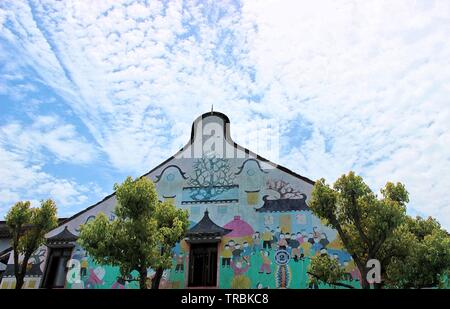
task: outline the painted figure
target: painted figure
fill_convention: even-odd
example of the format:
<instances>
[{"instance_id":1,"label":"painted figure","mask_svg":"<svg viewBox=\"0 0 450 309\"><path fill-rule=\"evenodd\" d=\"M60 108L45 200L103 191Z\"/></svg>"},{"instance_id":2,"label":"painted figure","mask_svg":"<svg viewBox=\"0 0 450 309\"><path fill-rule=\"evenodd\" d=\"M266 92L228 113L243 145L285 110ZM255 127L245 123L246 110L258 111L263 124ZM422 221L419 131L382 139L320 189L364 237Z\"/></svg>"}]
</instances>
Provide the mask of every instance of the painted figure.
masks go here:
<instances>
[{"instance_id":1,"label":"painted figure","mask_svg":"<svg viewBox=\"0 0 450 309\"><path fill-rule=\"evenodd\" d=\"M308 242L312 245L314 245L315 241L314 240L313 233L309 233L308 236Z\"/></svg>"},{"instance_id":2,"label":"painted figure","mask_svg":"<svg viewBox=\"0 0 450 309\"><path fill-rule=\"evenodd\" d=\"M325 233L322 233L321 236L321 238L319 242L322 246L322 248L326 248L329 243L329 239L328 241L327 237Z\"/></svg>"},{"instance_id":3,"label":"painted figure","mask_svg":"<svg viewBox=\"0 0 450 309\"><path fill-rule=\"evenodd\" d=\"M304 242L304 238L301 232L297 232L296 237L296 239L300 244Z\"/></svg>"},{"instance_id":4,"label":"painted figure","mask_svg":"<svg viewBox=\"0 0 450 309\"><path fill-rule=\"evenodd\" d=\"M270 249L273 238L273 236L272 231L271 233L269 226L268 228L266 225L265 230L262 236L263 244L263 249L267 250Z\"/></svg>"},{"instance_id":5,"label":"painted figure","mask_svg":"<svg viewBox=\"0 0 450 309\"><path fill-rule=\"evenodd\" d=\"M253 241L253 249L252 254L254 254L260 251L262 247L261 246L261 239L260 234L257 230L253 235L252 237Z\"/></svg>"},{"instance_id":6,"label":"painted figure","mask_svg":"<svg viewBox=\"0 0 450 309\"><path fill-rule=\"evenodd\" d=\"M291 257L293 257L294 261L297 263L300 257L300 252L299 248L300 244L298 240L297 239L295 234L292 234L290 239L288 239L288 244L291 249Z\"/></svg>"},{"instance_id":7,"label":"painted figure","mask_svg":"<svg viewBox=\"0 0 450 309\"><path fill-rule=\"evenodd\" d=\"M80 247L76 247L74 254L72 255L72 259L77 259L75 260L81 261L81 260L83 256L83 255L82 251Z\"/></svg>"},{"instance_id":8,"label":"painted figure","mask_svg":"<svg viewBox=\"0 0 450 309\"><path fill-rule=\"evenodd\" d=\"M242 257L248 264L250 262L250 258L252 251L248 243L248 242L245 241L243 244Z\"/></svg>"},{"instance_id":9,"label":"painted figure","mask_svg":"<svg viewBox=\"0 0 450 309\"><path fill-rule=\"evenodd\" d=\"M230 263L232 255L232 252L229 245L227 243L224 247L224 249L222 252L222 267L223 267L227 266L228 268L230 267Z\"/></svg>"},{"instance_id":10,"label":"painted figure","mask_svg":"<svg viewBox=\"0 0 450 309\"><path fill-rule=\"evenodd\" d=\"M286 249L289 253L290 255L291 253L291 249L289 245L289 241L291 237L289 232L285 233L284 234L284 238L286 241Z\"/></svg>"},{"instance_id":11,"label":"painted figure","mask_svg":"<svg viewBox=\"0 0 450 309\"><path fill-rule=\"evenodd\" d=\"M305 241L307 242L303 242L300 246L300 254L306 256L310 256L311 244L309 241Z\"/></svg>"},{"instance_id":12,"label":"painted figure","mask_svg":"<svg viewBox=\"0 0 450 309\"><path fill-rule=\"evenodd\" d=\"M183 272L184 270L184 256L183 252L180 252L178 256L176 258L176 265L175 272Z\"/></svg>"},{"instance_id":13,"label":"painted figure","mask_svg":"<svg viewBox=\"0 0 450 309\"><path fill-rule=\"evenodd\" d=\"M250 263L245 263L246 265L244 266L242 261L236 261L236 264L232 259L231 264L231 268L233 269L234 273L235 276L242 275L249 269L250 265Z\"/></svg>"},{"instance_id":14,"label":"painted figure","mask_svg":"<svg viewBox=\"0 0 450 309\"><path fill-rule=\"evenodd\" d=\"M320 243L320 239L316 238L314 238L314 244L312 246L313 255L317 253L322 249L322 245Z\"/></svg>"},{"instance_id":15,"label":"painted figure","mask_svg":"<svg viewBox=\"0 0 450 309\"><path fill-rule=\"evenodd\" d=\"M232 252L232 257L233 261L237 261L241 259L243 250L240 248L240 244L238 243L237 243L234 248L235 248Z\"/></svg>"},{"instance_id":16,"label":"painted figure","mask_svg":"<svg viewBox=\"0 0 450 309\"><path fill-rule=\"evenodd\" d=\"M276 229L275 234L274 232L275 241L278 241L280 237L280 235L282 232L281 233L281 228L278 226Z\"/></svg>"},{"instance_id":17,"label":"painted figure","mask_svg":"<svg viewBox=\"0 0 450 309\"><path fill-rule=\"evenodd\" d=\"M313 228L313 237L316 239L320 238L321 234L317 226L316 226L314 227Z\"/></svg>"},{"instance_id":18,"label":"painted figure","mask_svg":"<svg viewBox=\"0 0 450 309\"><path fill-rule=\"evenodd\" d=\"M271 234L273 235L271 243L271 248L274 250L276 250L277 246L278 239L275 235L275 231L273 230L271 230Z\"/></svg>"},{"instance_id":19,"label":"painted figure","mask_svg":"<svg viewBox=\"0 0 450 309\"><path fill-rule=\"evenodd\" d=\"M269 258L269 252L267 251L261 250L260 253L263 261L259 271L260 274L264 273L269 274L271 273L271 269L270 266L272 262L271 261Z\"/></svg>"},{"instance_id":20,"label":"painted figure","mask_svg":"<svg viewBox=\"0 0 450 309\"><path fill-rule=\"evenodd\" d=\"M82 277L86 276L87 272L88 264L88 260L87 253L85 253L81 260L80 265L80 276Z\"/></svg>"},{"instance_id":21,"label":"painted figure","mask_svg":"<svg viewBox=\"0 0 450 309\"><path fill-rule=\"evenodd\" d=\"M235 248L235 241L231 239L232 240L229 240L228 244L231 251L233 251Z\"/></svg>"},{"instance_id":22,"label":"painted figure","mask_svg":"<svg viewBox=\"0 0 450 309\"><path fill-rule=\"evenodd\" d=\"M279 250L286 250L287 246L287 242L285 238L285 235L284 234L280 234L279 236L278 247Z\"/></svg>"}]
</instances>

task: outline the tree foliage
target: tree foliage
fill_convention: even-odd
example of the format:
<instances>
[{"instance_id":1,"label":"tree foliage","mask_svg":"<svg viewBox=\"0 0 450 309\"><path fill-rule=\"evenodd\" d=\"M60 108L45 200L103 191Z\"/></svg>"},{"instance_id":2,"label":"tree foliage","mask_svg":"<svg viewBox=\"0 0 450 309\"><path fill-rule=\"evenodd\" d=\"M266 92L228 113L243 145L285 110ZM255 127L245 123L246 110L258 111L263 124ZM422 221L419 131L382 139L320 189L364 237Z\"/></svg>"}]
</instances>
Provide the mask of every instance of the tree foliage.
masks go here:
<instances>
[{"instance_id":1,"label":"tree foliage","mask_svg":"<svg viewBox=\"0 0 450 309\"><path fill-rule=\"evenodd\" d=\"M449 237L436 220L432 219L424 220L420 218L412 218L406 215L406 205L409 201L408 193L403 184L389 182L380 191L380 197L373 193L360 177L351 172L347 175L341 176L331 188L323 179L318 180L314 186L310 203L310 207L315 214L326 221L329 226L337 230L340 239L346 249L351 255L361 274L363 288L370 288L366 277L367 273L366 264L371 259L380 260L381 268L382 282L374 287L388 286L393 287L420 287L437 286L443 273L450 268L449 251ZM326 272L318 274L323 278L334 277ZM319 260L313 262L312 268L319 267Z\"/></svg>"},{"instance_id":2,"label":"tree foliage","mask_svg":"<svg viewBox=\"0 0 450 309\"><path fill-rule=\"evenodd\" d=\"M152 264L152 268L156 270L154 279L152 283L152 288L158 288L164 269L169 269L172 265L172 250L176 243L180 241L185 234L189 226L188 215L187 210L177 209L174 204L167 202L158 203L155 213L155 217L157 222L157 227L158 233L162 241L159 245L159 256Z\"/></svg>"},{"instance_id":3,"label":"tree foliage","mask_svg":"<svg viewBox=\"0 0 450 309\"><path fill-rule=\"evenodd\" d=\"M6 216L6 224L11 232L12 236L11 244L13 249L14 267L14 272L16 279L16 289L21 289L23 285L28 262L33 253L45 242L45 234L52 229L57 226L57 210L55 202L49 199L42 202L40 207L31 207L30 201L21 201L16 203L9 211Z\"/></svg>"},{"instance_id":4,"label":"tree foliage","mask_svg":"<svg viewBox=\"0 0 450 309\"><path fill-rule=\"evenodd\" d=\"M116 191L117 205L115 209L116 219L110 223L105 214L101 213L92 221L82 226L78 241L98 263L114 265L119 267L121 275L124 280L137 280L141 289L147 288L146 280L148 268L159 269L163 270L171 266L171 261L169 251L184 235L188 225L188 216L186 211L177 210L173 204L159 202L153 182L145 177L134 179L128 177L121 185L115 184L114 188ZM138 271L138 278L129 279L129 274L134 271Z\"/></svg>"},{"instance_id":5,"label":"tree foliage","mask_svg":"<svg viewBox=\"0 0 450 309\"><path fill-rule=\"evenodd\" d=\"M347 287L349 288L353 288L353 286L345 284L341 282L345 279L345 272L344 268L340 266L338 261L326 254L324 255L319 255L315 256L311 259L311 263L308 268L308 273L310 276L310 282L314 284L318 285L319 281L330 285Z\"/></svg>"},{"instance_id":6,"label":"tree foliage","mask_svg":"<svg viewBox=\"0 0 450 309\"><path fill-rule=\"evenodd\" d=\"M392 235L394 231L401 223L405 215L406 209L405 205L408 201L408 194L404 187L401 183L387 183L385 188L381 190L382 197L378 198L364 182L362 178L351 172L347 175L341 176L334 184L332 189L323 179L318 180L314 186L310 206L313 212L320 217L326 220L328 225L336 229L345 247L352 256L362 276L362 288L370 288L366 278L367 271L366 266L368 260L376 258L382 246Z\"/></svg>"},{"instance_id":7,"label":"tree foliage","mask_svg":"<svg viewBox=\"0 0 450 309\"><path fill-rule=\"evenodd\" d=\"M402 288L413 288L436 287L441 286L444 276L450 268L450 238L446 231L441 228L439 223L434 218L423 219L419 217L415 218L408 217L405 221L401 230L404 234L402 240L407 239L408 241L398 241L395 245L390 247L392 256L389 263L385 263L386 267L385 276L386 285L391 287ZM390 254L386 251L386 255Z\"/></svg>"}]
</instances>

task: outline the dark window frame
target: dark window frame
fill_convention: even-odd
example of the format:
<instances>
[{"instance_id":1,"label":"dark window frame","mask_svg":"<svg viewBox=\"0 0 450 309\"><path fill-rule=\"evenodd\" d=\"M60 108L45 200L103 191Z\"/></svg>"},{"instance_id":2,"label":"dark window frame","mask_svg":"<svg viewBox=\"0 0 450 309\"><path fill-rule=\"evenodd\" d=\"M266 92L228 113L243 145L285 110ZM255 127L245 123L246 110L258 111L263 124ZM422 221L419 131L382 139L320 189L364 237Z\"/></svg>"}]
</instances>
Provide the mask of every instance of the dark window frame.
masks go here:
<instances>
[{"instance_id":1,"label":"dark window frame","mask_svg":"<svg viewBox=\"0 0 450 309\"><path fill-rule=\"evenodd\" d=\"M48 251L49 251L47 256L45 270L43 279L41 287L45 288L52 289L64 288L66 280L64 279L63 285L54 285L56 278L58 264L60 259L65 259L64 264L64 271L65 277L69 269L67 266L67 262L70 260L74 246L54 246L48 247Z\"/></svg>"},{"instance_id":2,"label":"dark window frame","mask_svg":"<svg viewBox=\"0 0 450 309\"><path fill-rule=\"evenodd\" d=\"M207 288L213 288L218 286L218 261L219 257L218 253L219 249L219 242L199 242L199 243L190 243L189 265L188 270L188 288L198 288L202 287ZM201 268L197 268L199 264Z\"/></svg>"}]
</instances>

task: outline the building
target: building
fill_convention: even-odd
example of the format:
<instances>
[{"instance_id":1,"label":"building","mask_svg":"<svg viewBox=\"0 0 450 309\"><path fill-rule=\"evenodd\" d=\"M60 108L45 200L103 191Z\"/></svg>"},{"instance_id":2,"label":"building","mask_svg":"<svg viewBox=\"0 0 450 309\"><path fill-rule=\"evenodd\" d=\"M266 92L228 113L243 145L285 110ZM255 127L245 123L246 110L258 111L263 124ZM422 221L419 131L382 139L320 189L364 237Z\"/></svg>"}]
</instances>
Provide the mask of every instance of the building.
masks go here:
<instances>
[{"instance_id":1,"label":"building","mask_svg":"<svg viewBox=\"0 0 450 309\"><path fill-rule=\"evenodd\" d=\"M11 236L5 221L0 221L0 281L2 277L4 272L5 272L7 263L11 252L10 242Z\"/></svg>"},{"instance_id":2,"label":"building","mask_svg":"<svg viewBox=\"0 0 450 309\"><path fill-rule=\"evenodd\" d=\"M12 235L9 229L6 224L6 221L0 221L0 282L6 270L9 259L11 255L12 251L11 243ZM58 218L58 223L60 223L64 222L67 218ZM11 273L12 267L11 270L7 273Z\"/></svg>"},{"instance_id":3,"label":"building","mask_svg":"<svg viewBox=\"0 0 450 309\"><path fill-rule=\"evenodd\" d=\"M286 168L269 161L233 142L230 136L229 118L222 113L211 112L198 117L193 123L190 141L177 153L144 175L154 181L161 200L172 201L178 207L189 210L191 226L184 240L173 249L173 268L164 272L160 288L212 287L223 288L309 288L309 279L306 271L312 255L328 253L348 269L348 284L359 287L359 274L350 256L337 240L335 231L323 225L318 217L313 215L308 206L308 202L314 182ZM103 212L113 221L116 199L114 193L62 222L60 226L48 233L46 245L38 249L30 260L29 270L25 280L24 288L137 288L137 282L129 283L120 278L118 269L109 265L97 265L76 242L79 226L93 219L99 212ZM12 256L10 257L0 288L14 288L15 281L12 271ZM78 260L80 266L76 273L67 274L66 264L69 259ZM154 273L149 269L148 277Z\"/></svg>"}]
</instances>

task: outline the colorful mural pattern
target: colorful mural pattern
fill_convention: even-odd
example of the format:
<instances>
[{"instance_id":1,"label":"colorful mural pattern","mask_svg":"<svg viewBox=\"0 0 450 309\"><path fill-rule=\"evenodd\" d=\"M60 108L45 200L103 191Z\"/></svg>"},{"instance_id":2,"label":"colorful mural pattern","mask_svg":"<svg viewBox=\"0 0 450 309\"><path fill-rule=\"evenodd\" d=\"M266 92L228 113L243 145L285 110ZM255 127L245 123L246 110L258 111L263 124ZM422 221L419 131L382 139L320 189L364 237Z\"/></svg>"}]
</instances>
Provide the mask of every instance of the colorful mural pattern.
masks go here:
<instances>
[{"instance_id":1,"label":"colorful mural pattern","mask_svg":"<svg viewBox=\"0 0 450 309\"><path fill-rule=\"evenodd\" d=\"M271 174L261 169L256 160L247 160L234 172L232 163L210 158L193 161L192 173L185 172L180 166L172 165L157 176L157 187L162 187L164 194L170 194L173 201L178 205L190 209L192 226L201 219L205 205L214 214L211 218L224 228L232 231L222 237L220 245L218 267L219 271L218 284L220 288L322 288L327 286L312 286L306 271L312 256L319 254L329 254L348 270L347 283L359 287L359 275L349 254L344 251L336 238L336 233L320 224L320 220L312 214L306 203L307 195L285 179L267 178ZM70 288L137 288L137 283L120 278L118 269L112 266L98 265L88 257L81 247L77 247L74 251L73 258L79 260L81 265L81 282L77 284L66 284ZM173 264L171 269L166 271L160 287L173 288L185 288L188 265L189 245L183 241L173 249ZM169 189L172 183L183 184L181 188ZM230 200L237 203L237 207L231 209ZM149 282L153 272L149 269ZM176 182L175 173L180 181ZM168 172L172 177L166 177ZM231 217L228 221L222 220ZM170 172L172 168L176 173Z\"/></svg>"}]
</instances>

